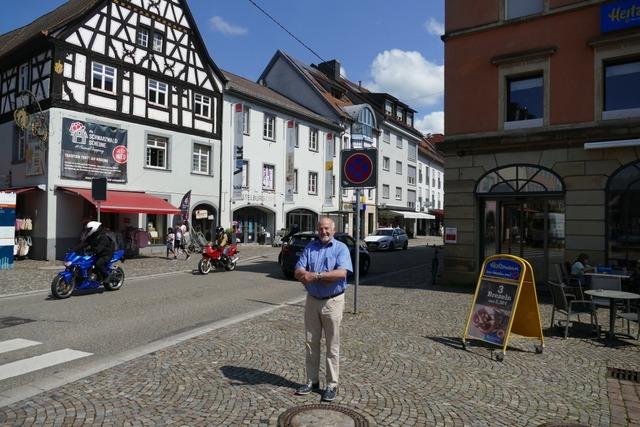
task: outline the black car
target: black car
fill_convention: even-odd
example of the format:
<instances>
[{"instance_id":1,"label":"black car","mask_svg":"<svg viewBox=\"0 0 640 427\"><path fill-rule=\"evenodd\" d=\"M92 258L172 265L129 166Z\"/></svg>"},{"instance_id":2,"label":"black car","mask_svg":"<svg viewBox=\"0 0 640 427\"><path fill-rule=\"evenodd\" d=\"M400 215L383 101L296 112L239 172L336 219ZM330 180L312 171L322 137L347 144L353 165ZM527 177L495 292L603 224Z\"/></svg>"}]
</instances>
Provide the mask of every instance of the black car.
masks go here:
<instances>
[{"instance_id":1,"label":"black car","mask_svg":"<svg viewBox=\"0 0 640 427\"><path fill-rule=\"evenodd\" d=\"M293 278L295 267L299 257L306 246L311 242L318 239L318 232L300 232L292 236L287 243L283 245L278 258L278 261L284 274L287 278ZM343 243L349 248L352 264L355 264L355 254L356 242L354 238L345 233L335 233L334 238ZM366 275L370 266L370 255L365 247L360 246L360 275Z\"/></svg>"}]
</instances>

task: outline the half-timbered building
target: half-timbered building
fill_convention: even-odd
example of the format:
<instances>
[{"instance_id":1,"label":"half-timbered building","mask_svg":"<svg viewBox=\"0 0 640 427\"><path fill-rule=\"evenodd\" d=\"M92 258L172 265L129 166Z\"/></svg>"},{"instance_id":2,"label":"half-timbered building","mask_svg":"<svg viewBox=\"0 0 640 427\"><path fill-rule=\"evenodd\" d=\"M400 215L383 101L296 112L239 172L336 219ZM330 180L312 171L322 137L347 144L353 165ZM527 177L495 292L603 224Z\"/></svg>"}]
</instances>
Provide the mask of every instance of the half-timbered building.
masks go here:
<instances>
[{"instance_id":1,"label":"half-timbered building","mask_svg":"<svg viewBox=\"0 0 640 427\"><path fill-rule=\"evenodd\" d=\"M102 203L101 221L114 231L145 229L160 243L178 211L175 207L187 191L191 190L191 205L209 213L201 226L210 230L218 221L219 198L219 161L221 149L222 94L225 78L209 55L185 0L71 0L50 13L21 28L0 36L0 142L11 155L0 157L1 188L12 188L19 192L18 214L32 219L33 229L29 237L35 258L51 259L62 254L77 238L82 221L96 216L96 203L91 196L91 178L106 177L108 182L107 200ZM123 234L124 244L135 245Z\"/></svg>"}]
</instances>

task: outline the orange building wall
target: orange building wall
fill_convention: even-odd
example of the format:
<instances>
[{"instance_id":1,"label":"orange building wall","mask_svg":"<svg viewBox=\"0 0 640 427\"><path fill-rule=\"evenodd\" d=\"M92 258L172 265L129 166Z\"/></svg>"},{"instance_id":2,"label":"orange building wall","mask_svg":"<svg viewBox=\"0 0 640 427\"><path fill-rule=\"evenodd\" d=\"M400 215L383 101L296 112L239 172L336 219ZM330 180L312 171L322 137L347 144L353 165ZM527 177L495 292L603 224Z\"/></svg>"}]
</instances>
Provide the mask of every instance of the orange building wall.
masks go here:
<instances>
[{"instance_id":1,"label":"orange building wall","mask_svg":"<svg viewBox=\"0 0 640 427\"><path fill-rule=\"evenodd\" d=\"M515 23L489 30L451 38L445 44L445 134L450 135L464 133L498 131L498 66L491 64L491 58L498 55L521 52L526 50L556 46L558 50L550 58L550 124L575 123L592 121L594 116L594 67L593 50L586 44L589 39L599 35L599 5Z\"/></svg>"},{"instance_id":2,"label":"orange building wall","mask_svg":"<svg viewBox=\"0 0 640 427\"><path fill-rule=\"evenodd\" d=\"M489 23L496 22L499 20L499 0L447 0L445 3L445 27L447 32L473 27Z\"/></svg>"}]
</instances>

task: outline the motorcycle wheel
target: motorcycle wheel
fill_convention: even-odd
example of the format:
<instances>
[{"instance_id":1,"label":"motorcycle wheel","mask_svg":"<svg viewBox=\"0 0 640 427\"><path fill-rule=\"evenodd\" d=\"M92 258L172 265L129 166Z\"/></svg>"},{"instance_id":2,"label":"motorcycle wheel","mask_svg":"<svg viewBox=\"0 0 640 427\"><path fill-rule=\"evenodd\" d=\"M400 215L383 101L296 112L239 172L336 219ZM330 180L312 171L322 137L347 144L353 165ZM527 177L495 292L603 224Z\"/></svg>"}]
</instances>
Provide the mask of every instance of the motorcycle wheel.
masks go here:
<instances>
[{"instance_id":1,"label":"motorcycle wheel","mask_svg":"<svg viewBox=\"0 0 640 427\"><path fill-rule=\"evenodd\" d=\"M236 261L231 261L233 262L229 262L226 266L225 264L225 270L227 271L231 271L235 270L236 266Z\"/></svg>"},{"instance_id":2,"label":"motorcycle wheel","mask_svg":"<svg viewBox=\"0 0 640 427\"><path fill-rule=\"evenodd\" d=\"M51 285L51 289L52 295L56 298L61 299L65 299L71 296L75 288L75 282L72 278L71 283L67 283L62 276L56 276L53 280Z\"/></svg>"},{"instance_id":3,"label":"motorcycle wheel","mask_svg":"<svg viewBox=\"0 0 640 427\"><path fill-rule=\"evenodd\" d=\"M198 268L201 274L205 275L209 273L211 270L211 261L207 258L203 258L199 261L198 266Z\"/></svg>"},{"instance_id":4,"label":"motorcycle wheel","mask_svg":"<svg viewBox=\"0 0 640 427\"><path fill-rule=\"evenodd\" d=\"M120 289L124 283L125 277L125 273L121 267L117 267L112 273L113 277L110 281L104 283L105 289L109 291L115 291Z\"/></svg>"}]
</instances>

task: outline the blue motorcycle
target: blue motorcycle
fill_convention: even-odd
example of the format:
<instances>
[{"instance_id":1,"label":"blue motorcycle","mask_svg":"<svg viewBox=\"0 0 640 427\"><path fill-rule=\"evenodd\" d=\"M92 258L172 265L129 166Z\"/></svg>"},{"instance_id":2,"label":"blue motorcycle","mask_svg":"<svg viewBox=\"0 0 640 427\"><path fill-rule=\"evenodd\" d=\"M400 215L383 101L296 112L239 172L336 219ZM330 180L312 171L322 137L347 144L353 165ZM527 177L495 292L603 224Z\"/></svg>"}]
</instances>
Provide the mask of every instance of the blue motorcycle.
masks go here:
<instances>
[{"instance_id":1,"label":"blue motorcycle","mask_svg":"<svg viewBox=\"0 0 640 427\"><path fill-rule=\"evenodd\" d=\"M115 291L120 289L124 283L125 276L124 271L120 266L113 266L116 262L123 260L124 250L119 250L114 252L113 256L107 265L108 270L111 272L107 279L100 281L98 273L94 267L95 260L95 256L73 252L66 253L64 261L65 270L58 273L53 280L51 287L51 291L54 297L61 299L70 297L75 289L83 290L96 289L102 286L109 291Z\"/></svg>"}]
</instances>

